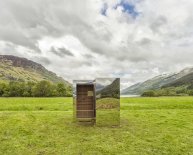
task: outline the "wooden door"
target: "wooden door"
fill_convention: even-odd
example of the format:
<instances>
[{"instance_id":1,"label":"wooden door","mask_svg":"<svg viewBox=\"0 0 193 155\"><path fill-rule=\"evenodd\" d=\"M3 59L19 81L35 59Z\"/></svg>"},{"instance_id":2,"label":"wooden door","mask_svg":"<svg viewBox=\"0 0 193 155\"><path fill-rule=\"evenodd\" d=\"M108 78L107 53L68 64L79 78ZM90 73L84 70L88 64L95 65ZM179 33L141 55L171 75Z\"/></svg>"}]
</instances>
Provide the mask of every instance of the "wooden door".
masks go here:
<instances>
[{"instance_id":1,"label":"wooden door","mask_svg":"<svg viewBox=\"0 0 193 155\"><path fill-rule=\"evenodd\" d=\"M95 98L94 85L92 84L77 84L77 103L76 107L77 111L76 116L77 114L77 118L94 118L95 116Z\"/></svg>"}]
</instances>

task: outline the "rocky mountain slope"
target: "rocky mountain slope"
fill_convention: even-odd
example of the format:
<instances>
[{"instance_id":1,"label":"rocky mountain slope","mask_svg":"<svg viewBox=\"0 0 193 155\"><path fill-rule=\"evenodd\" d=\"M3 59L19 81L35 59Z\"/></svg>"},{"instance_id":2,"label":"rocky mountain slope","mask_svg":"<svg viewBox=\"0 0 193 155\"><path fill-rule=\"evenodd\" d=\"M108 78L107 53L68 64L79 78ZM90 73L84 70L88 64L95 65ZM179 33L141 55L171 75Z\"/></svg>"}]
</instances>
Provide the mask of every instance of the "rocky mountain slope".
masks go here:
<instances>
[{"instance_id":1,"label":"rocky mountain slope","mask_svg":"<svg viewBox=\"0 0 193 155\"><path fill-rule=\"evenodd\" d=\"M58 83L60 82L70 85L70 83L66 81L61 77L59 77L54 73L50 71L49 71L44 67L42 65L32 61L25 58L18 57L10 55L0 55L0 81L6 82L11 81L22 81L20 82L27 81L31 81L35 82L43 80L45 80L49 81L53 83Z\"/></svg>"}]
</instances>

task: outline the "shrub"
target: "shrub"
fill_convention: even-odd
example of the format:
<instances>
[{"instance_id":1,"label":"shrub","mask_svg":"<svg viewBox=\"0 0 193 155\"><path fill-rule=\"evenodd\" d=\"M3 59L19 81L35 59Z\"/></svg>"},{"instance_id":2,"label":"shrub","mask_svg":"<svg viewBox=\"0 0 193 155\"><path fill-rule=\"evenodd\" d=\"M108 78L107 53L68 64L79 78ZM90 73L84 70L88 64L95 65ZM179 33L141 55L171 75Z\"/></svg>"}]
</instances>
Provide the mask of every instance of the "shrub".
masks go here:
<instances>
[{"instance_id":1,"label":"shrub","mask_svg":"<svg viewBox=\"0 0 193 155\"><path fill-rule=\"evenodd\" d=\"M191 96L193 96L193 90L190 90L188 94Z\"/></svg>"},{"instance_id":2,"label":"shrub","mask_svg":"<svg viewBox=\"0 0 193 155\"><path fill-rule=\"evenodd\" d=\"M154 91L152 90L148 90L150 91L146 91L140 96L147 97L155 97L156 95Z\"/></svg>"}]
</instances>

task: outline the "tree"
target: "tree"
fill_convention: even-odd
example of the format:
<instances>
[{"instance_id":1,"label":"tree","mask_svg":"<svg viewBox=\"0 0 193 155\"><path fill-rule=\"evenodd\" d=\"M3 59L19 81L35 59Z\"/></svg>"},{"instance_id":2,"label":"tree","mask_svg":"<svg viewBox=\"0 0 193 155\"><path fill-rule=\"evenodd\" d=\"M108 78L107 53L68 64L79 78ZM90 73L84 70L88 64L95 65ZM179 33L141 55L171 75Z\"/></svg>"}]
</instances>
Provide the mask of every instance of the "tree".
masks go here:
<instances>
[{"instance_id":1,"label":"tree","mask_svg":"<svg viewBox=\"0 0 193 155\"><path fill-rule=\"evenodd\" d=\"M7 88L7 85L4 83L0 83L0 96L4 96L3 95L5 92Z\"/></svg>"},{"instance_id":2,"label":"tree","mask_svg":"<svg viewBox=\"0 0 193 155\"><path fill-rule=\"evenodd\" d=\"M37 83L33 88L32 92L33 96L38 97L47 97L51 96L51 86L50 82L46 81L41 81Z\"/></svg>"},{"instance_id":3,"label":"tree","mask_svg":"<svg viewBox=\"0 0 193 155\"><path fill-rule=\"evenodd\" d=\"M188 94L191 96L193 96L193 90L190 90Z\"/></svg>"},{"instance_id":4,"label":"tree","mask_svg":"<svg viewBox=\"0 0 193 155\"><path fill-rule=\"evenodd\" d=\"M154 91L152 90L148 90L150 91L146 91L140 96L147 97L155 97L156 96Z\"/></svg>"},{"instance_id":5,"label":"tree","mask_svg":"<svg viewBox=\"0 0 193 155\"><path fill-rule=\"evenodd\" d=\"M25 86L25 88L23 94L24 97L29 97L33 96L32 93L33 88L35 85L35 83L33 82L27 82Z\"/></svg>"},{"instance_id":6,"label":"tree","mask_svg":"<svg viewBox=\"0 0 193 155\"><path fill-rule=\"evenodd\" d=\"M61 96L66 96L66 88L64 84L63 83L59 83L58 82L57 87L58 96L63 97Z\"/></svg>"},{"instance_id":7,"label":"tree","mask_svg":"<svg viewBox=\"0 0 193 155\"><path fill-rule=\"evenodd\" d=\"M25 83L23 82L13 82L15 81L11 82L13 81L9 82L9 96L12 97L17 97L22 96L24 91L25 85Z\"/></svg>"},{"instance_id":8,"label":"tree","mask_svg":"<svg viewBox=\"0 0 193 155\"><path fill-rule=\"evenodd\" d=\"M69 85L66 89L66 97L72 97L72 87L70 86Z\"/></svg>"},{"instance_id":9,"label":"tree","mask_svg":"<svg viewBox=\"0 0 193 155\"><path fill-rule=\"evenodd\" d=\"M62 83L58 83L57 85L51 83L47 81L41 81L36 83L34 82L24 82L12 81L8 83L10 84L2 83L0 83L0 96L5 97L33 97L31 96L40 97L48 97L55 96L53 97L61 96L59 97L66 96L72 96L72 89L70 86L66 86L66 85Z\"/></svg>"},{"instance_id":10,"label":"tree","mask_svg":"<svg viewBox=\"0 0 193 155\"><path fill-rule=\"evenodd\" d=\"M51 96L55 97L60 96L58 94L57 87L54 83L52 86L51 84Z\"/></svg>"}]
</instances>

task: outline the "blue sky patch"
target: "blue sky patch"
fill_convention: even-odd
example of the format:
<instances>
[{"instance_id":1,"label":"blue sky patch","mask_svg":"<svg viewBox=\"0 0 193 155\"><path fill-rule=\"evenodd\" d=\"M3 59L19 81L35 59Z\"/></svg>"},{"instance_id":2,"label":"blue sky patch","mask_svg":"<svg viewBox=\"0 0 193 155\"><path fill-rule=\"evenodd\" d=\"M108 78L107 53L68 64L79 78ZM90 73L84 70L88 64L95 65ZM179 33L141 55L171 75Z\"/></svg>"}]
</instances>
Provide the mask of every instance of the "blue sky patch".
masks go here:
<instances>
[{"instance_id":1,"label":"blue sky patch","mask_svg":"<svg viewBox=\"0 0 193 155\"><path fill-rule=\"evenodd\" d=\"M118 6L122 6L124 10L123 12L125 12L129 14L133 17L136 18L139 14L140 13L136 11L135 5L128 2L124 0L121 1L121 2L117 4L114 8L117 9Z\"/></svg>"},{"instance_id":2,"label":"blue sky patch","mask_svg":"<svg viewBox=\"0 0 193 155\"><path fill-rule=\"evenodd\" d=\"M107 2L106 4L105 2L101 10L101 14L105 16L106 16L106 12L108 8Z\"/></svg>"}]
</instances>

